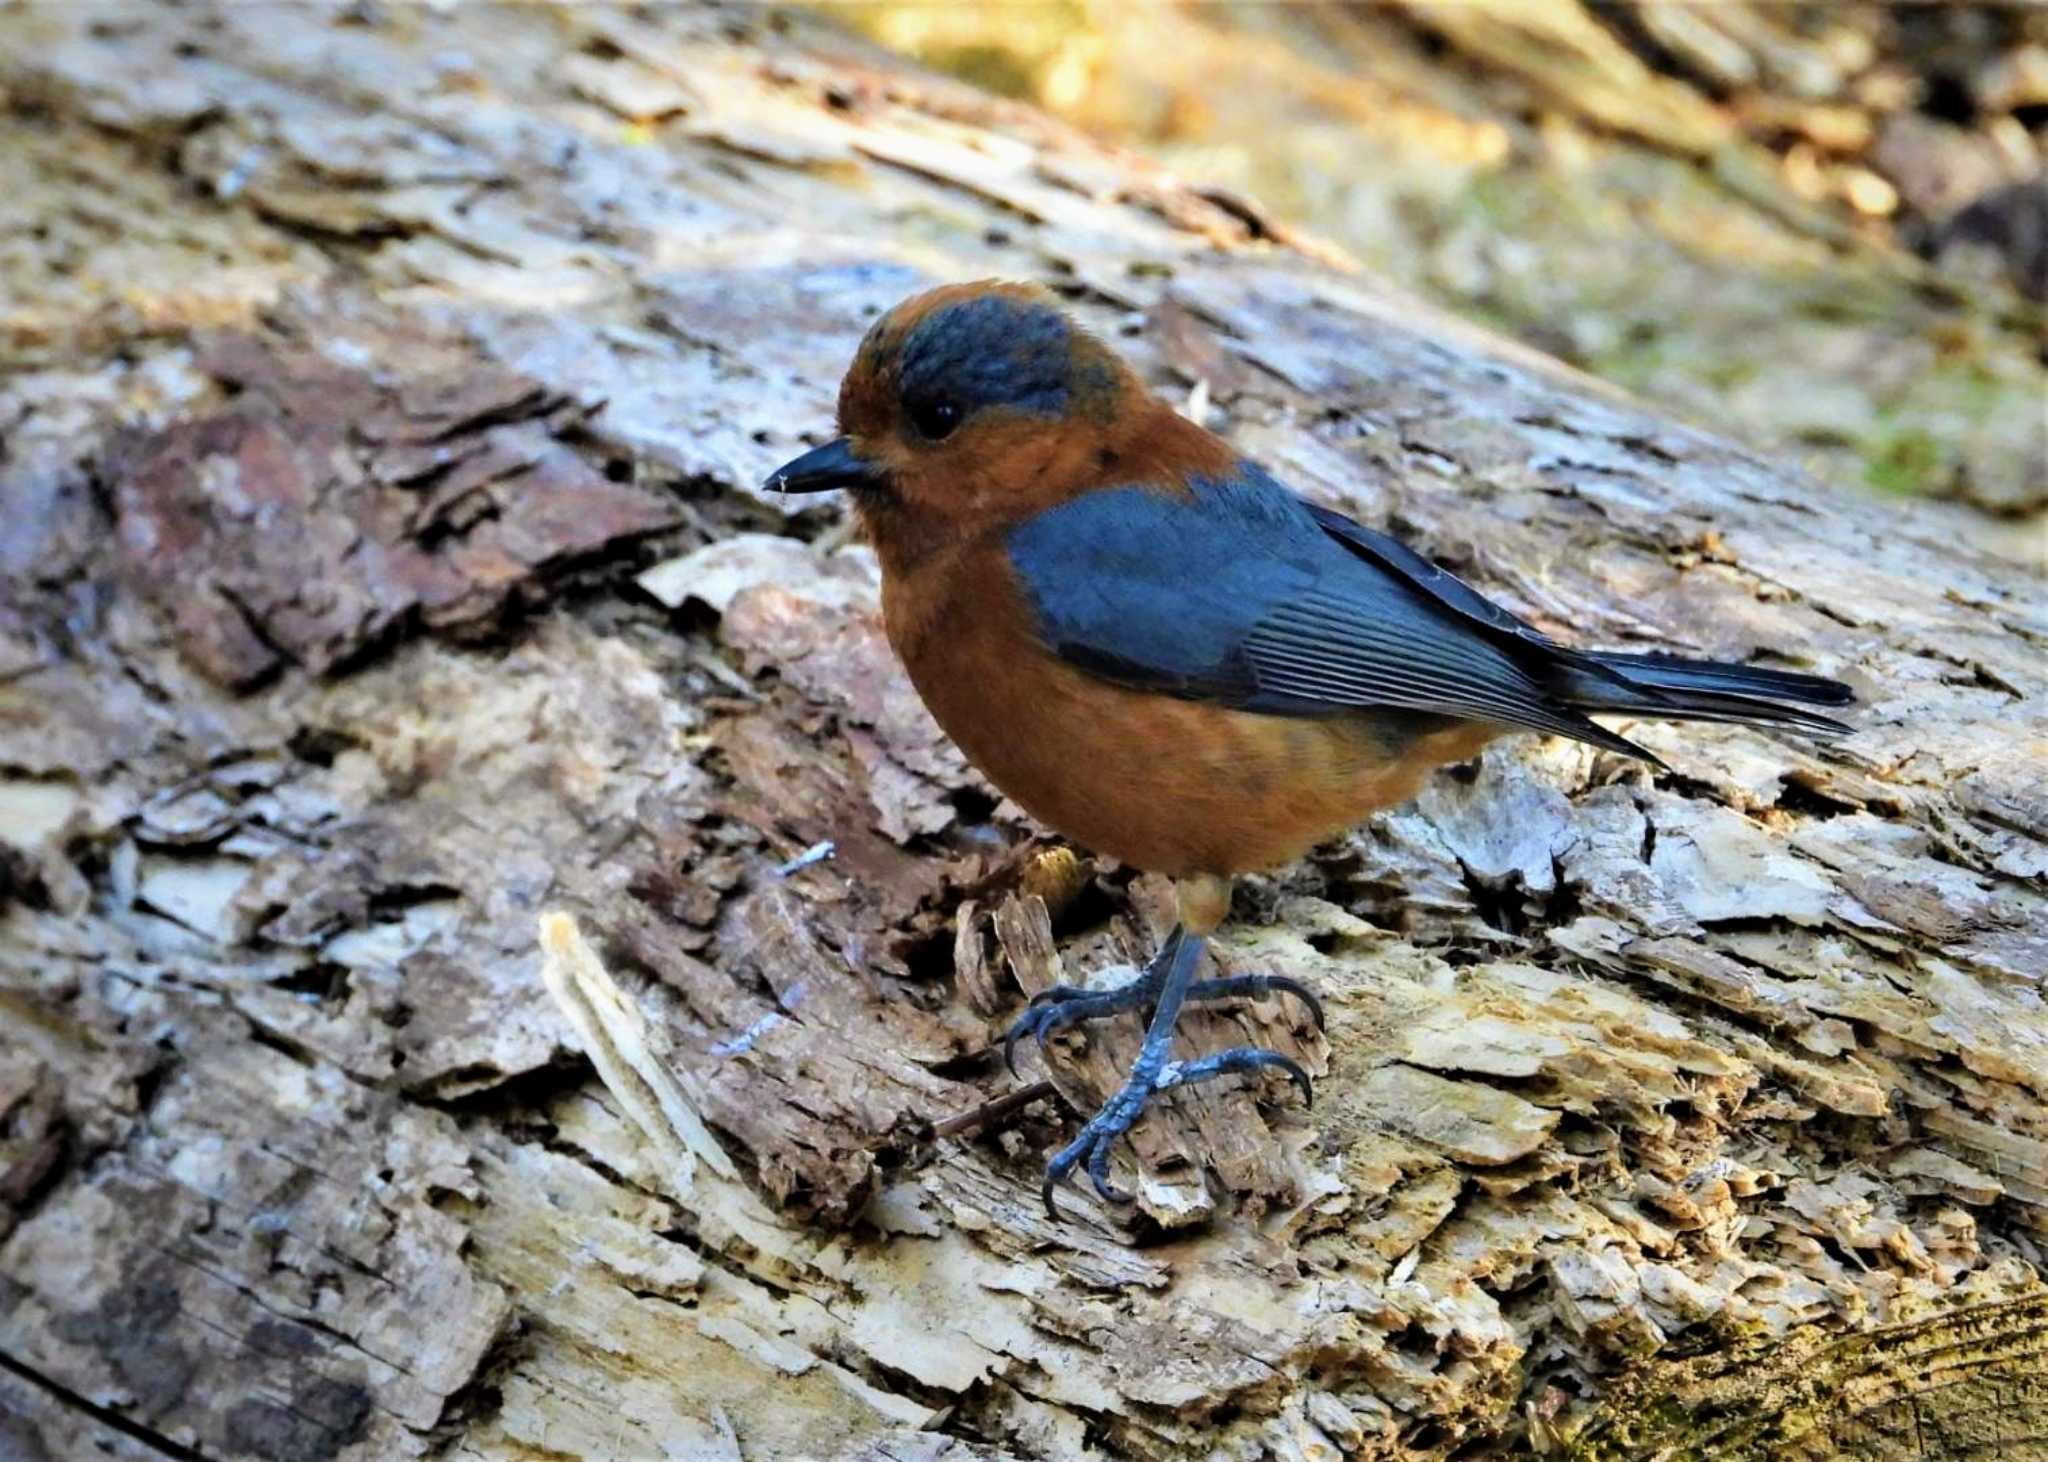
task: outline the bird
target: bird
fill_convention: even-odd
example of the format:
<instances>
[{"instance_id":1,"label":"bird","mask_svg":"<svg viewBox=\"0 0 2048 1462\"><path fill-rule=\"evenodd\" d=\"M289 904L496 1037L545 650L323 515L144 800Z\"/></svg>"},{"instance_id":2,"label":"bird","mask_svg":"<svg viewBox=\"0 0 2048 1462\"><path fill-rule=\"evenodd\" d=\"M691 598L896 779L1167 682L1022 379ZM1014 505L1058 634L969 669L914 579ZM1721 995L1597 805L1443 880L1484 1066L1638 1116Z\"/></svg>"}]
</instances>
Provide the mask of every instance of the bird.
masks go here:
<instances>
[{"instance_id":1,"label":"bird","mask_svg":"<svg viewBox=\"0 0 2048 1462\"><path fill-rule=\"evenodd\" d=\"M1825 738L1851 728L1806 707L1851 705L1850 687L1813 674L1663 654L1577 649L1553 639L1395 538L1303 497L1151 392L1133 368L1037 284L987 280L929 288L880 315L859 344L837 394L837 435L776 470L765 485L778 493L846 492L879 562L885 635L936 722L991 783L1039 822L1088 850L1173 879L1177 921L1135 980L1109 991L1063 985L1040 993L1007 1033L1012 1071L1017 1040L1129 1011L1148 1015L1142 1047L1123 1083L1045 1165L1040 1196L1057 1219L1056 1192L1079 1168L1107 1202L1132 1201L1108 1176L1113 1147L1159 1091L1232 1073L1277 1067L1311 1099L1310 1077L1286 1055L1250 1046L1172 1060L1175 1023L1187 1002L1282 991L1302 1000L1320 1028L1323 1008L1304 984L1279 975L1194 979L1205 943L1227 916L1235 877L1289 863L1375 812L1407 801L1435 768L1469 760L1496 737L1523 732L1556 734L1661 766L1657 757L1591 718L1597 715L1746 724Z\"/></svg>"}]
</instances>

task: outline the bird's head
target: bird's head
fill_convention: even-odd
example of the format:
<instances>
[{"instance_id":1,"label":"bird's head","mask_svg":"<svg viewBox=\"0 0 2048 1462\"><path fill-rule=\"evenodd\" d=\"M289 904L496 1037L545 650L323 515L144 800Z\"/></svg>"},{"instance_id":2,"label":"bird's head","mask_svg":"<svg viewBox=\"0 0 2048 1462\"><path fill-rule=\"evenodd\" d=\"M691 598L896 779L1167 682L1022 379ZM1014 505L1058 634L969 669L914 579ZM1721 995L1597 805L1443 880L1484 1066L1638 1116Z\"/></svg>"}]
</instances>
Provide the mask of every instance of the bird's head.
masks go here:
<instances>
[{"instance_id":1,"label":"bird's head","mask_svg":"<svg viewBox=\"0 0 2048 1462\"><path fill-rule=\"evenodd\" d=\"M842 382L838 405L839 438L798 458L770 477L769 487L792 493L848 489L886 561L893 536L925 543L966 538L988 527L1014 523L1128 472L1127 447L1156 406L1125 362L1071 320L1047 292L1034 286L989 281L937 288L902 302L870 328Z\"/></svg>"}]
</instances>

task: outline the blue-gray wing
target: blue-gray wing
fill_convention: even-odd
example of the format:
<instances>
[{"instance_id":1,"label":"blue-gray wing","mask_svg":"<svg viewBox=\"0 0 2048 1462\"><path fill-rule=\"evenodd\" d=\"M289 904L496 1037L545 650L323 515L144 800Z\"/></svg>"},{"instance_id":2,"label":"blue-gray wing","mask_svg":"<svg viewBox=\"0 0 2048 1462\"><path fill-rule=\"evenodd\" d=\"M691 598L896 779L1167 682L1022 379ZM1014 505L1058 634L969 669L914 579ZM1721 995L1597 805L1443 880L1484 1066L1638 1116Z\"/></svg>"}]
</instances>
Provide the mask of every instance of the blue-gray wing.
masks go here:
<instances>
[{"instance_id":1,"label":"blue-gray wing","mask_svg":"<svg viewBox=\"0 0 2048 1462\"><path fill-rule=\"evenodd\" d=\"M1095 492L1024 522L1008 536L1010 559L1034 607L1046 643L1067 661L1121 683L1273 715L1316 716L1380 709L1418 711L1564 734L1625 750L1634 749L1569 706L1546 684L1549 662L1577 658L1401 545L1310 506L1253 465L1243 463L1230 478L1198 480L1187 497L1135 486ZM1335 536L1325 517L1370 536L1360 544Z\"/></svg>"}]
</instances>

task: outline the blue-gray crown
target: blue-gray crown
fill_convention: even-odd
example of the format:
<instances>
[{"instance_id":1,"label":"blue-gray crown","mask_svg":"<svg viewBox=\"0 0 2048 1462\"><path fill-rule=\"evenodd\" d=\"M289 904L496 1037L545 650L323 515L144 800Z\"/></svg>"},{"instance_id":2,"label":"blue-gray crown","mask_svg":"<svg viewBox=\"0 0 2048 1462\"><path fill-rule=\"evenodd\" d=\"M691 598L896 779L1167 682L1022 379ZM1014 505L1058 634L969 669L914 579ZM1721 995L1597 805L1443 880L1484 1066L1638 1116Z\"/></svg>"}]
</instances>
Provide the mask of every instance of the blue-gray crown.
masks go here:
<instances>
[{"instance_id":1,"label":"blue-gray crown","mask_svg":"<svg viewBox=\"0 0 2048 1462\"><path fill-rule=\"evenodd\" d=\"M1064 414L1069 403L1073 328L1061 311L1048 303L992 293L945 306L920 319L906 334L899 349L898 386L905 403L949 398L964 416L995 405L1055 418Z\"/></svg>"}]
</instances>

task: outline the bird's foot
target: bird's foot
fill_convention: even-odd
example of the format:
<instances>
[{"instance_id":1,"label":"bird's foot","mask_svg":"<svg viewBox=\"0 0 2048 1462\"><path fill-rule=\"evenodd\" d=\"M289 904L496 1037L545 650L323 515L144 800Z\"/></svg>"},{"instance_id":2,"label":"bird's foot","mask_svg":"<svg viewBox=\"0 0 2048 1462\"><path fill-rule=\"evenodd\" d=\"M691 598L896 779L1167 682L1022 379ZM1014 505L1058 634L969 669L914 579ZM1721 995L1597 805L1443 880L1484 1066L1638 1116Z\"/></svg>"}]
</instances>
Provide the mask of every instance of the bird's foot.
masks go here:
<instances>
[{"instance_id":1,"label":"bird's foot","mask_svg":"<svg viewBox=\"0 0 2048 1462\"><path fill-rule=\"evenodd\" d=\"M1188 1061L1164 1061L1166 1041L1148 1040L1128 1080L1083 1127L1078 1135L1048 1161L1041 1192L1048 1216L1058 1221L1055 1191L1077 1167L1084 1167L1098 1194L1109 1203L1126 1204L1134 1197L1111 1184L1107 1168L1114 1143L1136 1123L1154 1093L1226 1074L1275 1067L1285 1071L1301 1091L1306 1105L1312 1105L1313 1093L1310 1077L1296 1062L1280 1053L1255 1047L1231 1048Z\"/></svg>"},{"instance_id":2,"label":"bird's foot","mask_svg":"<svg viewBox=\"0 0 2048 1462\"><path fill-rule=\"evenodd\" d=\"M1033 1036L1042 1050L1050 1035L1070 1025L1132 1011L1149 1012L1156 1001L1166 974L1160 960L1156 959L1135 980L1105 991L1063 984L1037 993L1004 1037L1004 1057L1012 1076L1017 1075L1013 1053L1020 1038ZM1289 993L1305 1005L1319 1032L1327 1028L1323 1008L1315 993L1301 982L1285 976L1237 975L1192 982L1184 995L1187 1002L1210 1001L1239 997L1262 998L1277 992Z\"/></svg>"}]
</instances>

